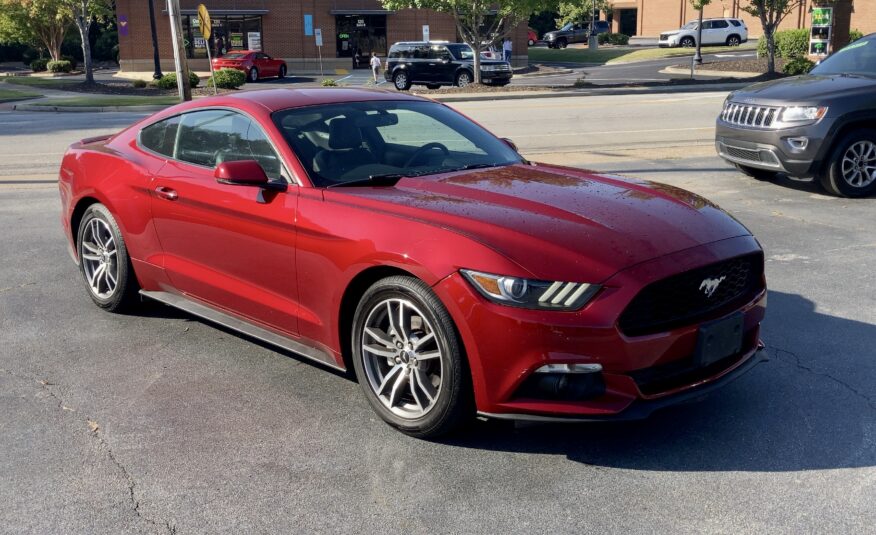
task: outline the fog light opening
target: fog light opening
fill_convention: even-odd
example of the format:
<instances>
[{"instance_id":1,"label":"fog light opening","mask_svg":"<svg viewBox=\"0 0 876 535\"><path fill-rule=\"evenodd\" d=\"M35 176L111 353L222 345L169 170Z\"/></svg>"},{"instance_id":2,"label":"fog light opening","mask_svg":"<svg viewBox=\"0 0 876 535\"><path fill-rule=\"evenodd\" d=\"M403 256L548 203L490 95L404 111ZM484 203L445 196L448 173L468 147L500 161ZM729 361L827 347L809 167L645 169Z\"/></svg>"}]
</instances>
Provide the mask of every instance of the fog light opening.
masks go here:
<instances>
[{"instance_id":1,"label":"fog light opening","mask_svg":"<svg viewBox=\"0 0 876 535\"><path fill-rule=\"evenodd\" d=\"M568 373L572 374L591 373L597 373L602 371L602 367L601 364L593 363L586 363L584 364L574 363L572 364L549 364L542 366L535 371L535 373Z\"/></svg>"},{"instance_id":2,"label":"fog light opening","mask_svg":"<svg viewBox=\"0 0 876 535\"><path fill-rule=\"evenodd\" d=\"M550 364L541 366L525 380L516 393L518 397L560 401L580 401L602 397L605 393L605 386L602 374L602 366L598 364Z\"/></svg>"},{"instance_id":3,"label":"fog light opening","mask_svg":"<svg viewBox=\"0 0 876 535\"><path fill-rule=\"evenodd\" d=\"M786 138L786 141L791 149L796 152L800 152L805 151L808 146L809 140L807 137L795 137L791 138Z\"/></svg>"}]
</instances>

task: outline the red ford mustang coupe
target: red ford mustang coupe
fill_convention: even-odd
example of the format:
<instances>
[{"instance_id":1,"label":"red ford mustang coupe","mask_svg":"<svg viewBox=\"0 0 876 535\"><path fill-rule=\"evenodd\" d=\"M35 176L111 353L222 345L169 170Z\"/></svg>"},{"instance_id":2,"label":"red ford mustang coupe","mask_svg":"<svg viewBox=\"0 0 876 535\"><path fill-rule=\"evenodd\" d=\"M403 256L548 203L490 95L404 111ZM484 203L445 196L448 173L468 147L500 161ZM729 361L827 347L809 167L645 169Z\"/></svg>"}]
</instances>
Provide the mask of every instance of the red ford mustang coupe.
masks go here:
<instances>
[{"instance_id":1,"label":"red ford mustang coupe","mask_svg":"<svg viewBox=\"0 0 876 535\"><path fill-rule=\"evenodd\" d=\"M221 57L213 59L212 64L212 70L218 70L228 68L239 70L245 73L249 82L255 82L264 77L273 77L284 78L287 72L287 67L283 60L273 58L265 53L254 51L232 51Z\"/></svg>"},{"instance_id":2,"label":"red ford mustang coupe","mask_svg":"<svg viewBox=\"0 0 876 535\"><path fill-rule=\"evenodd\" d=\"M113 136L86 139L70 147L60 169L63 226L91 299L100 307L114 312L148 297L339 370L353 369L371 406L385 421L410 435L428 437L444 433L474 414L507 419L589 420L641 418L662 407L698 397L746 372L759 361L759 330L766 304L763 251L746 228L706 199L670 186L525 161L512 145L445 105L411 95L350 89L277 89L208 98L171 107Z\"/></svg>"}]
</instances>

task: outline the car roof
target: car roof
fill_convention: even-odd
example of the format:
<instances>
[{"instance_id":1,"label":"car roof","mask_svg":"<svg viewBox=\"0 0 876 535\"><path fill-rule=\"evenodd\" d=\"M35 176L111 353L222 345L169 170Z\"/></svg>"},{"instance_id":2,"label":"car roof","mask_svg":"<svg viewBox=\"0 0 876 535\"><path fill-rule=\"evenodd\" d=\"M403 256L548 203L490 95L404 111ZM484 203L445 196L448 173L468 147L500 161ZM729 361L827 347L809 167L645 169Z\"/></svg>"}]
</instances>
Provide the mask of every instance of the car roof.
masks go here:
<instances>
[{"instance_id":1,"label":"car roof","mask_svg":"<svg viewBox=\"0 0 876 535\"><path fill-rule=\"evenodd\" d=\"M410 45L433 44L445 44L443 45L452 44L465 44L463 43L452 43L448 41L444 40L439 40L437 41L410 41L396 42L391 46L404 45Z\"/></svg>"}]
</instances>

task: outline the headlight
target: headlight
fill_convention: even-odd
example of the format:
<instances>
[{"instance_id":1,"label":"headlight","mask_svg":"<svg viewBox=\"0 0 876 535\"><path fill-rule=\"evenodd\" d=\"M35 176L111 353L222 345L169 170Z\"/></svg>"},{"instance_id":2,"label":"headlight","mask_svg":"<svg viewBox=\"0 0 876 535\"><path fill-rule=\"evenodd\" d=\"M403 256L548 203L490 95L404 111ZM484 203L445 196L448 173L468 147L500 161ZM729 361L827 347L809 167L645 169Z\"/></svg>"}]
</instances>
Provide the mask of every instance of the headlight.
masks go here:
<instances>
[{"instance_id":1,"label":"headlight","mask_svg":"<svg viewBox=\"0 0 876 535\"><path fill-rule=\"evenodd\" d=\"M497 70L497 66L493 65L482 65L481 68L482 71L488 71L490 72L495 71Z\"/></svg>"},{"instance_id":2,"label":"headlight","mask_svg":"<svg viewBox=\"0 0 876 535\"><path fill-rule=\"evenodd\" d=\"M787 107L782 113L781 120L786 123L793 122L798 122L815 121L823 118L829 109L826 107Z\"/></svg>"},{"instance_id":3,"label":"headlight","mask_svg":"<svg viewBox=\"0 0 876 535\"><path fill-rule=\"evenodd\" d=\"M599 285L583 283L544 281L497 275L468 270L460 270L466 279L486 298L496 303L512 306L535 309L546 309L570 311L580 309L601 289Z\"/></svg>"}]
</instances>

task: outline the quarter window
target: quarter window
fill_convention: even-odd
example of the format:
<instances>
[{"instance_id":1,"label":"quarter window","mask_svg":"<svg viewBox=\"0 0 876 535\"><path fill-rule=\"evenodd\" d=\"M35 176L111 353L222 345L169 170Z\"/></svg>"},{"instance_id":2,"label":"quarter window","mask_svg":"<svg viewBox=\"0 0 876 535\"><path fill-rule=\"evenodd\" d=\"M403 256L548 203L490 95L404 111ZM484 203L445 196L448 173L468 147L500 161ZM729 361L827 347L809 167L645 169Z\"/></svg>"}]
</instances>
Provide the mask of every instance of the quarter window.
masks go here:
<instances>
[{"instance_id":1,"label":"quarter window","mask_svg":"<svg viewBox=\"0 0 876 535\"><path fill-rule=\"evenodd\" d=\"M141 130L140 135L140 144L144 147L159 154L172 158L174 154L174 148L177 135L177 131L180 121L180 116L176 116L150 125Z\"/></svg>"}]
</instances>

